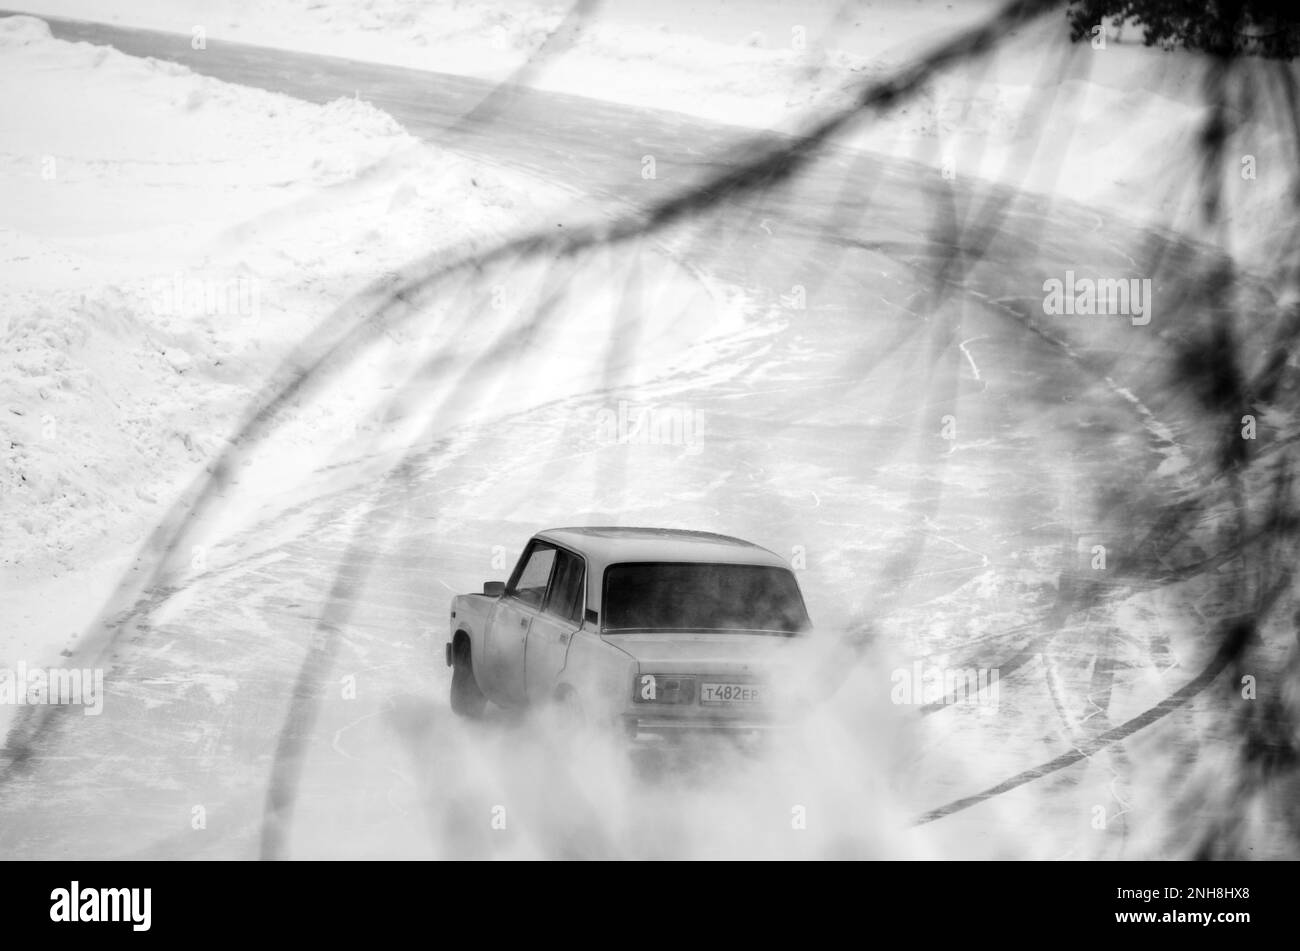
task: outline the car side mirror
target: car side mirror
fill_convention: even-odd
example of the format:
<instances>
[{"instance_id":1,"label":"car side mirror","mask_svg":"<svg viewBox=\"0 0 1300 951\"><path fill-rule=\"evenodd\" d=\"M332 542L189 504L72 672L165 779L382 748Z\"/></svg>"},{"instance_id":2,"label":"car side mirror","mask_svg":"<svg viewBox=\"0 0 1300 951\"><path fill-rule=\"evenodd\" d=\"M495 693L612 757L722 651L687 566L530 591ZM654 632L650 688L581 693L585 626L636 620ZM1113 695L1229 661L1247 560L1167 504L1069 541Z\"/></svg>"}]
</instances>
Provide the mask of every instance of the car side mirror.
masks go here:
<instances>
[{"instance_id":1,"label":"car side mirror","mask_svg":"<svg viewBox=\"0 0 1300 951\"><path fill-rule=\"evenodd\" d=\"M505 587L505 583L500 581L485 581L483 585L483 595L491 597L501 597L504 593Z\"/></svg>"}]
</instances>

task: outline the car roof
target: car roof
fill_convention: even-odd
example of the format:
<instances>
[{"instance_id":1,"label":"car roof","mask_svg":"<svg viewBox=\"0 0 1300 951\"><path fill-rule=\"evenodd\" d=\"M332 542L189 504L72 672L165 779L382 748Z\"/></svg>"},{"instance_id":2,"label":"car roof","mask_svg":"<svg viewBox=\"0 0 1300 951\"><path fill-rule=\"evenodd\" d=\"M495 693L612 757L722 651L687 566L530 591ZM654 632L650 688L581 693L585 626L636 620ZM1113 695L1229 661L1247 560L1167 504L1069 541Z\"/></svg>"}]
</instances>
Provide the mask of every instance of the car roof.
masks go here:
<instances>
[{"instance_id":1,"label":"car roof","mask_svg":"<svg viewBox=\"0 0 1300 951\"><path fill-rule=\"evenodd\" d=\"M603 580L605 569L611 564L630 562L671 562L757 565L790 569L788 563L772 551L739 538L702 531L647 527L592 526L551 528L537 533L534 537L572 550L586 558L586 601L589 609L603 613Z\"/></svg>"},{"instance_id":2,"label":"car roof","mask_svg":"<svg viewBox=\"0 0 1300 951\"><path fill-rule=\"evenodd\" d=\"M667 528L596 526L553 528L537 533L537 537L552 541L586 556L603 570L606 565L619 562L656 562L730 563L790 567L782 558L769 550L739 538L708 532Z\"/></svg>"}]
</instances>

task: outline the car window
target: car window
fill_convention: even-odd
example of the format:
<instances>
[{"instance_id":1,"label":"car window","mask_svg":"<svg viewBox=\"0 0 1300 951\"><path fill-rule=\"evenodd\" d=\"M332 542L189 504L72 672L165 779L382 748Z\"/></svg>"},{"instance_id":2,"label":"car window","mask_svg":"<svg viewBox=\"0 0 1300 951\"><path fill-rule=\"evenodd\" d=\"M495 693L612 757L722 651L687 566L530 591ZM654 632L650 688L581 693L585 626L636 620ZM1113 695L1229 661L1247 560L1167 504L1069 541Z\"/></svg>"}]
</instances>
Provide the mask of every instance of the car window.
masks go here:
<instances>
[{"instance_id":1,"label":"car window","mask_svg":"<svg viewBox=\"0 0 1300 951\"><path fill-rule=\"evenodd\" d=\"M557 549L556 566L546 604L546 611L558 617L580 624L585 601L584 592L585 569L582 559L572 553Z\"/></svg>"},{"instance_id":2,"label":"car window","mask_svg":"<svg viewBox=\"0 0 1300 951\"><path fill-rule=\"evenodd\" d=\"M605 572L604 630L672 630L753 631L797 633L811 626L793 573L785 568L731 564L669 563L620 563L609 566Z\"/></svg>"},{"instance_id":3,"label":"car window","mask_svg":"<svg viewBox=\"0 0 1300 951\"><path fill-rule=\"evenodd\" d=\"M557 551L553 547L535 544L531 549L510 594L532 607L540 607L544 599Z\"/></svg>"}]
</instances>

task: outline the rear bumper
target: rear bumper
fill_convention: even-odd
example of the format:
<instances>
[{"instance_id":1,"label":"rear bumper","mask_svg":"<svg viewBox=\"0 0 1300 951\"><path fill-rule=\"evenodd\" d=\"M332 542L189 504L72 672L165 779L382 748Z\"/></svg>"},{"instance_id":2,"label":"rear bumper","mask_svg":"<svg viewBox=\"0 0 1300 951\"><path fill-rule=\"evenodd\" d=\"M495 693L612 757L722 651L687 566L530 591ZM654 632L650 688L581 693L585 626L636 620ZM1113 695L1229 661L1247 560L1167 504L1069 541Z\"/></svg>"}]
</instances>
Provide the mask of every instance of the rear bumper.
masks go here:
<instances>
[{"instance_id":1,"label":"rear bumper","mask_svg":"<svg viewBox=\"0 0 1300 951\"><path fill-rule=\"evenodd\" d=\"M768 735L788 730L791 724L769 719L749 718L669 717L626 715L621 718L624 731L629 738L649 736L729 735L734 736L762 734Z\"/></svg>"}]
</instances>

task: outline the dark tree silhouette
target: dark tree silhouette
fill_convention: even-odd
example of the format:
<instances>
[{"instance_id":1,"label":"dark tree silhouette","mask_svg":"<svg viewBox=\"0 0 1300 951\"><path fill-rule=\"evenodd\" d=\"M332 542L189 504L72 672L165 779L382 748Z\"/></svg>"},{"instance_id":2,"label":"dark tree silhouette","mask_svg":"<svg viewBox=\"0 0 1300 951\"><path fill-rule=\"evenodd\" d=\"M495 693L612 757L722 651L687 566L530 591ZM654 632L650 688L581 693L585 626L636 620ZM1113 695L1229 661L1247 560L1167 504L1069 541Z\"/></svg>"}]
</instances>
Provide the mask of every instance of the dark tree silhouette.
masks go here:
<instances>
[{"instance_id":1,"label":"dark tree silhouette","mask_svg":"<svg viewBox=\"0 0 1300 951\"><path fill-rule=\"evenodd\" d=\"M1269 58L1293 59L1300 50L1300 6L1289 0L1074 0L1068 13L1072 39L1076 41L1090 37L1097 26L1109 21L1121 24L1134 21L1143 28L1144 44L1192 49L1227 55L1234 54L1257 55Z\"/></svg>"}]
</instances>

